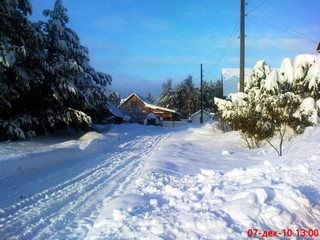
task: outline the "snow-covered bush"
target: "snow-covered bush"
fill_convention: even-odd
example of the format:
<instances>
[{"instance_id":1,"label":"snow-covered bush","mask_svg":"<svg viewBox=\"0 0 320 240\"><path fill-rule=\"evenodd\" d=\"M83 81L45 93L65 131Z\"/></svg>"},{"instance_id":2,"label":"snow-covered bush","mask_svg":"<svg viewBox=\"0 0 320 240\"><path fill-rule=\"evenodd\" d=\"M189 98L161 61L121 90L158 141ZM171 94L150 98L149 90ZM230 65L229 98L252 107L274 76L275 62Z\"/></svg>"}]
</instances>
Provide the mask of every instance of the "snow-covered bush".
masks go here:
<instances>
[{"instance_id":1,"label":"snow-covered bush","mask_svg":"<svg viewBox=\"0 0 320 240\"><path fill-rule=\"evenodd\" d=\"M301 54L296 57L294 61L294 80L292 84L293 91L300 95L304 97L310 96L311 92L310 91L310 87L315 87L312 83L309 87L310 75L308 79L307 77L310 67L314 64L317 57L315 55L307 54Z\"/></svg>"},{"instance_id":2,"label":"snow-covered bush","mask_svg":"<svg viewBox=\"0 0 320 240\"><path fill-rule=\"evenodd\" d=\"M269 136L267 130L266 132L267 126L262 121L261 110L257 104L257 100L259 97L256 92L252 90L248 94L242 93L233 94L230 101L223 101L216 98L215 101L219 109L218 113L223 122L224 121L227 122L230 127L234 130L239 131L242 137L246 143L249 149L259 147L262 140Z\"/></svg>"},{"instance_id":3,"label":"snow-covered bush","mask_svg":"<svg viewBox=\"0 0 320 240\"><path fill-rule=\"evenodd\" d=\"M267 75L271 72L271 68L266 64L264 60L262 60L257 62L253 69L251 78L252 86L253 87L260 88L262 84L263 86L263 81L265 80Z\"/></svg>"},{"instance_id":4,"label":"snow-covered bush","mask_svg":"<svg viewBox=\"0 0 320 240\"><path fill-rule=\"evenodd\" d=\"M156 115L152 112L150 112L147 116L147 117L144 121L144 125L159 125L160 123L160 122Z\"/></svg>"},{"instance_id":5,"label":"snow-covered bush","mask_svg":"<svg viewBox=\"0 0 320 240\"><path fill-rule=\"evenodd\" d=\"M259 147L262 140L268 141L281 157L282 153L282 146L287 128L289 127L297 133L301 133L306 126L318 124L317 107L317 101L320 95L320 56L306 55L298 55L293 63L289 58L285 58L282 63L279 71L273 70L263 61L258 61L254 68L252 76L246 79L246 86L245 93L240 93L232 94L231 101L216 99L215 100L219 110L218 115L221 120L227 122L230 127L234 130L238 130L249 148ZM280 140L278 148L268 140L278 132Z\"/></svg>"},{"instance_id":6,"label":"snow-covered bush","mask_svg":"<svg viewBox=\"0 0 320 240\"><path fill-rule=\"evenodd\" d=\"M306 78L307 85L310 92L310 96L317 99L320 99L320 55L318 55L314 62L314 64L310 67L308 72Z\"/></svg>"}]
</instances>

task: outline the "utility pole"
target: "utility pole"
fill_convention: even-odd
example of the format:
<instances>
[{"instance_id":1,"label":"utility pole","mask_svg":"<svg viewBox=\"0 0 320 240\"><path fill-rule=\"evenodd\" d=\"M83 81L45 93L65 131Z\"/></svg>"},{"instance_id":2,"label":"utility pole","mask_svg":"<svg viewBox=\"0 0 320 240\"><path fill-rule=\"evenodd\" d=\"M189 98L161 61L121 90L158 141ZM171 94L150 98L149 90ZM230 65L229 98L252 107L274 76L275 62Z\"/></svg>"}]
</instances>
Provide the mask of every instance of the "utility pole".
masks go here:
<instances>
[{"instance_id":1,"label":"utility pole","mask_svg":"<svg viewBox=\"0 0 320 240\"><path fill-rule=\"evenodd\" d=\"M201 84L200 88L201 86L201 110L200 123L203 124L203 70L202 65L201 63L200 68Z\"/></svg>"},{"instance_id":2,"label":"utility pole","mask_svg":"<svg viewBox=\"0 0 320 240\"><path fill-rule=\"evenodd\" d=\"M241 0L240 15L240 79L239 90L240 92L244 92L244 77L245 59L245 0Z\"/></svg>"}]
</instances>

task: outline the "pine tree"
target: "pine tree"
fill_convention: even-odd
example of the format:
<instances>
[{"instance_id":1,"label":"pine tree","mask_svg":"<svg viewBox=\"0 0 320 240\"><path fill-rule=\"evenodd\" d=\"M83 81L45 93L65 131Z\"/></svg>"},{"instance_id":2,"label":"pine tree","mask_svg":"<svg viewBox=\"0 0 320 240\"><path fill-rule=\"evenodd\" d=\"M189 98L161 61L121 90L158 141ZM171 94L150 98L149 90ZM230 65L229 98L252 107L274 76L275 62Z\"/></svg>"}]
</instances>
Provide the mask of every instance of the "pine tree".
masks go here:
<instances>
[{"instance_id":1,"label":"pine tree","mask_svg":"<svg viewBox=\"0 0 320 240\"><path fill-rule=\"evenodd\" d=\"M48 22L31 23L26 16L31 13L31 6L28 0L8 0L0 3L0 14L3 21L1 25L0 46L0 138L4 139L13 138L26 138L26 135L43 132L48 133L48 129L52 130L60 127L86 128L90 125L93 119L97 121L108 117L107 104L110 93L107 87L111 82L111 76L94 70L89 63L88 50L80 44L79 38L75 32L67 27L68 17L61 0L57 0L53 10L45 10L44 14L49 17Z\"/></svg>"},{"instance_id":2,"label":"pine tree","mask_svg":"<svg viewBox=\"0 0 320 240\"><path fill-rule=\"evenodd\" d=\"M37 53L36 49L37 45L36 43L38 34L32 23L27 18L28 14L31 14L31 5L28 0L21 0L19 1L9 0L0 2L0 15L2 20L0 28L0 104L0 134L2 139L11 138L25 138L25 130L30 130L30 126L37 123L37 119L31 116L25 105L25 97L38 80L33 71L31 71L30 66L32 59L36 57Z\"/></svg>"},{"instance_id":3,"label":"pine tree","mask_svg":"<svg viewBox=\"0 0 320 240\"><path fill-rule=\"evenodd\" d=\"M185 79L175 87L174 91L174 95L175 107L180 114L181 114L183 118L188 118L192 114L197 111L197 108L199 105L197 100L199 99L198 94L199 91L194 87L193 80L192 76L187 76L189 77Z\"/></svg>"},{"instance_id":4,"label":"pine tree","mask_svg":"<svg viewBox=\"0 0 320 240\"><path fill-rule=\"evenodd\" d=\"M96 72L89 64L89 58L88 49L81 45L78 35L71 29L67 27L68 20L67 11L62 4L62 0L57 0L53 10L45 10L43 14L49 18L48 22L44 24L44 31L46 43L46 50L47 54L45 68L44 67L46 83L43 86L43 98L46 99L45 106L53 106L49 109L44 108L43 116L47 116L46 123L53 127L56 123L75 128L85 128L91 124L92 120L88 113L98 122L101 118L100 114L107 114L107 99L110 92L107 87L111 82L111 76L100 72ZM53 111L59 113L58 115L51 115Z\"/></svg>"},{"instance_id":5,"label":"pine tree","mask_svg":"<svg viewBox=\"0 0 320 240\"><path fill-rule=\"evenodd\" d=\"M146 99L149 103L153 104L155 101L155 100L152 95L150 91L147 95Z\"/></svg>"},{"instance_id":6,"label":"pine tree","mask_svg":"<svg viewBox=\"0 0 320 240\"><path fill-rule=\"evenodd\" d=\"M212 81L208 82L207 81L203 81L203 107L206 111L211 112L212 112L216 111L216 107L214 102L214 98L217 97L218 97L222 98L222 85L220 80L213 83ZM198 94L199 97L198 102L198 109L200 109L201 99L201 90L200 88L196 89L199 91Z\"/></svg>"},{"instance_id":7,"label":"pine tree","mask_svg":"<svg viewBox=\"0 0 320 240\"><path fill-rule=\"evenodd\" d=\"M19 86L15 81L14 75L15 71L14 66L19 59L24 57L25 47L24 40L19 33L20 30L23 33L27 33L29 30L29 26L27 20L27 14L31 14L31 7L29 2L27 1L18 2L14 1L2 1L0 4L0 14L2 21L0 27L0 74L0 89L1 87L0 96L0 109L2 114L1 118L6 118L10 114L6 114L10 110L12 106L11 102L18 94L18 90Z\"/></svg>"},{"instance_id":8,"label":"pine tree","mask_svg":"<svg viewBox=\"0 0 320 240\"><path fill-rule=\"evenodd\" d=\"M167 79L162 85L162 89L161 93L159 97L156 101L155 103L160 106L163 107L171 109L175 109L175 103L173 93L172 79Z\"/></svg>"}]
</instances>

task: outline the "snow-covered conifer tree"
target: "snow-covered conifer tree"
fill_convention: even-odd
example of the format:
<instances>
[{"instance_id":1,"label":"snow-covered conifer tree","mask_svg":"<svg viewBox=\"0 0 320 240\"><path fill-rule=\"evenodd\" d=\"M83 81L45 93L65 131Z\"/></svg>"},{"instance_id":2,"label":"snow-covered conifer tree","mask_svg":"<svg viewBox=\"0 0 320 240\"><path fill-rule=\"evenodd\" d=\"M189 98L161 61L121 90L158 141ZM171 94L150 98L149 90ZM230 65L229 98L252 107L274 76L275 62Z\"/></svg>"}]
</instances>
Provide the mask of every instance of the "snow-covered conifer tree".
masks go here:
<instances>
[{"instance_id":1,"label":"snow-covered conifer tree","mask_svg":"<svg viewBox=\"0 0 320 240\"><path fill-rule=\"evenodd\" d=\"M183 118L187 118L196 111L199 109L197 109L198 105L197 102L198 96L197 94L198 92L194 86L192 76L187 76L189 77L185 79L175 87L174 92L175 109L181 114Z\"/></svg>"},{"instance_id":2,"label":"snow-covered conifer tree","mask_svg":"<svg viewBox=\"0 0 320 240\"><path fill-rule=\"evenodd\" d=\"M27 15L32 13L31 3L27 0L21 0L19 1L9 0L0 2L1 29L0 33L0 113L0 138L4 139L9 138L25 138L25 134L24 130L30 130L30 126L37 123L37 119L31 116L25 104L28 100L24 98L30 93L32 88L38 80L34 73L30 68L30 64L32 64L33 59L37 57L37 46L36 42L38 33L31 22L27 20Z\"/></svg>"},{"instance_id":3,"label":"snow-covered conifer tree","mask_svg":"<svg viewBox=\"0 0 320 240\"><path fill-rule=\"evenodd\" d=\"M156 101L155 103L160 106L167 108L173 109L174 108L173 89L172 83L172 79L167 79L162 85L162 90L160 95Z\"/></svg>"},{"instance_id":4,"label":"snow-covered conifer tree","mask_svg":"<svg viewBox=\"0 0 320 240\"><path fill-rule=\"evenodd\" d=\"M218 88L223 86L220 85L222 85L220 81L218 81L214 83L211 81L212 82L203 81L203 107L206 111L211 112L212 112L215 110L214 99L219 93L221 97L220 91L223 89L219 88L221 89ZM199 109L201 108L200 103L201 105L201 89L199 86L198 91L198 98L199 96L198 103L199 103L198 108Z\"/></svg>"},{"instance_id":5,"label":"snow-covered conifer tree","mask_svg":"<svg viewBox=\"0 0 320 240\"><path fill-rule=\"evenodd\" d=\"M107 85L111 83L111 76L94 70L89 63L88 49L81 45L78 35L71 29L67 27L68 20L67 11L63 5L61 0L56 0L53 10L44 10L44 15L50 18L44 25L44 33L47 44L46 49L47 54L46 58L45 73L46 83L44 84L45 94L44 98L48 100L50 105L55 109L59 108L58 113L62 115L55 117L49 114L47 122L52 126L57 122L70 126L79 127L83 127L91 123L91 118L85 112L96 118L100 111L105 112L107 108L107 99L109 92ZM50 113L52 109L47 109L43 115Z\"/></svg>"},{"instance_id":6,"label":"snow-covered conifer tree","mask_svg":"<svg viewBox=\"0 0 320 240\"><path fill-rule=\"evenodd\" d=\"M67 27L68 17L61 0L57 0L53 10L45 10L44 14L50 18L47 23L42 22L32 23L27 19L27 15L31 13L31 6L28 0L7 0L0 3L0 13L2 21L1 25L0 46L0 138L4 139L11 138L23 138L35 132L47 132L48 128L64 127L85 128L91 123L91 117L96 120L102 115L107 113L107 102L110 91L106 88L111 82L111 76L97 71L90 66L89 61L88 50L80 44L79 38L75 32Z\"/></svg>"},{"instance_id":7,"label":"snow-covered conifer tree","mask_svg":"<svg viewBox=\"0 0 320 240\"><path fill-rule=\"evenodd\" d=\"M12 107L11 100L19 95L19 87L28 87L24 85L18 86L15 78L16 72L15 66L16 62L25 57L25 35L30 36L29 32L31 28L30 24L27 20L27 15L31 13L31 6L28 0L22 1L2 1L0 4L1 28L0 35L0 91L0 110L4 114Z\"/></svg>"}]
</instances>

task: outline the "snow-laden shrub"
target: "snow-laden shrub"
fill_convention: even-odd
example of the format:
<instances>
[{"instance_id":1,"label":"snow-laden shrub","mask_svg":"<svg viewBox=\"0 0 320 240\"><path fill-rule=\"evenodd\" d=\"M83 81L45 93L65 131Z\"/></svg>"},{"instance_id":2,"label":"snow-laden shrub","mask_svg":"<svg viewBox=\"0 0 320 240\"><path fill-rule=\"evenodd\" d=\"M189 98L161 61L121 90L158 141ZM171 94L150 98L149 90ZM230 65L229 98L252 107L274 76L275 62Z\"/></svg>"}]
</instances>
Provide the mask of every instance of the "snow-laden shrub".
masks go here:
<instances>
[{"instance_id":1,"label":"snow-laden shrub","mask_svg":"<svg viewBox=\"0 0 320 240\"><path fill-rule=\"evenodd\" d=\"M227 110L232 107L230 106L232 105L230 101L226 101L226 100L215 97L214 100L215 103L218 108L218 110L215 114L215 118L220 124L221 128L223 132L227 132L231 130L227 120L225 119L228 119L228 115L230 114L230 111Z\"/></svg>"},{"instance_id":2,"label":"snow-laden shrub","mask_svg":"<svg viewBox=\"0 0 320 240\"><path fill-rule=\"evenodd\" d=\"M251 77L246 77L246 86L245 93L240 93L232 94L230 101L215 99L218 109L218 116L221 121L225 121L234 130L238 130L250 149L260 146L261 141L266 140L277 152L280 157L282 154L282 145L284 140L284 136L288 127L292 129L297 133L301 133L306 126L318 124L318 113L319 109L317 104L320 96L320 55L316 56L312 55L298 55L293 63L288 57L283 60L279 71L273 70L263 61L259 61L255 66ZM278 148L268 140L276 134L279 134L280 140Z\"/></svg>"},{"instance_id":3,"label":"snow-laden shrub","mask_svg":"<svg viewBox=\"0 0 320 240\"><path fill-rule=\"evenodd\" d=\"M243 93L232 94L231 101L223 101L215 98L219 111L218 112L219 118L223 121L227 122L230 127L234 130L239 131L242 137L246 143L249 149L255 148L260 146L262 140L269 136L268 126L262 120L261 113L262 115L261 109L257 103L259 96L255 91L251 91L247 94Z\"/></svg>"},{"instance_id":4,"label":"snow-laden shrub","mask_svg":"<svg viewBox=\"0 0 320 240\"><path fill-rule=\"evenodd\" d=\"M251 83L252 81L253 87L255 87L260 88L266 78L267 75L271 72L271 68L266 64L264 60L260 60L262 61L258 61L254 67L253 70L251 78Z\"/></svg>"},{"instance_id":5,"label":"snow-laden shrub","mask_svg":"<svg viewBox=\"0 0 320 240\"><path fill-rule=\"evenodd\" d=\"M303 118L307 118L309 122L313 125L317 125L318 121L318 117L316 103L315 99L311 97L304 98L300 105L299 109L295 112L295 117L299 118L301 121Z\"/></svg>"},{"instance_id":6,"label":"snow-laden shrub","mask_svg":"<svg viewBox=\"0 0 320 240\"><path fill-rule=\"evenodd\" d=\"M320 99L320 55L318 55L313 65L310 67L306 77L307 85L310 92L311 97L318 99Z\"/></svg>"},{"instance_id":7,"label":"snow-laden shrub","mask_svg":"<svg viewBox=\"0 0 320 240\"><path fill-rule=\"evenodd\" d=\"M147 117L144 121L144 125L159 125L160 123L160 122L156 115L152 112L150 112L147 116Z\"/></svg>"},{"instance_id":8,"label":"snow-laden shrub","mask_svg":"<svg viewBox=\"0 0 320 240\"><path fill-rule=\"evenodd\" d=\"M307 54L301 54L296 57L294 61L294 80L292 84L293 91L298 94L306 97L310 95L310 87L313 85L309 86L310 76L307 79L307 77L309 70L319 56L317 58L315 55Z\"/></svg>"}]
</instances>

